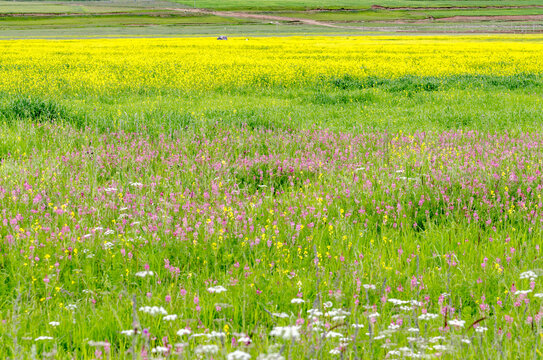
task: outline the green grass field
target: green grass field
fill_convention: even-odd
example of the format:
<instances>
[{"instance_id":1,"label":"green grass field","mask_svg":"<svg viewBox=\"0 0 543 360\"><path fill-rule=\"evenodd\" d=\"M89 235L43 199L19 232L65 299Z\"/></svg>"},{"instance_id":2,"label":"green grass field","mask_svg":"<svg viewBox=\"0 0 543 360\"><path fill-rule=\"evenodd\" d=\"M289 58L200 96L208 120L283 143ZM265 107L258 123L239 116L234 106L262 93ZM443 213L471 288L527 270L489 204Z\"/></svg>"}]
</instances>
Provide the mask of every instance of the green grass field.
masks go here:
<instances>
[{"instance_id":1,"label":"green grass field","mask_svg":"<svg viewBox=\"0 0 543 360\"><path fill-rule=\"evenodd\" d=\"M317 0L265 0L261 1L251 0L197 0L195 1L176 1L186 6L194 6L204 8L227 10L278 10L293 9L297 10L310 9L366 9L376 4L383 6L394 7L451 7L464 6L475 7L498 6L520 6L543 5L543 1L537 0L501 1L469 0L452 0L448 1L434 0L427 1L421 0L386 0L377 2L366 0L339 0L335 1Z\"/></svg>"}]
</instances>

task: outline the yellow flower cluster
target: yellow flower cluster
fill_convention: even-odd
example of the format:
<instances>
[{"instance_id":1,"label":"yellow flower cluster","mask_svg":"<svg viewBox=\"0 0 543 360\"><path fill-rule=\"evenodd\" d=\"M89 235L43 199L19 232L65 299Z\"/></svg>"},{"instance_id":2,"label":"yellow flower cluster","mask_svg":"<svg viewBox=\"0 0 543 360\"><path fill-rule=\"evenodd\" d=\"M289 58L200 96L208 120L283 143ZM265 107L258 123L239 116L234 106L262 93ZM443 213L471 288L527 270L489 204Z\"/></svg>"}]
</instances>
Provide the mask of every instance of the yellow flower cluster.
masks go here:
<instances>
[{"instance_id":1,"label":"yellow flower cluster","mask_svg":"<svg viewBox=\"0 0 543 360\"><path fill-rule=\"evenodd\" d=\"M513 36L435 36L431 37L399 36L329 37L233 38L222 42L211 38L63 40L22 40L0 42L0 91L11 93L26 92L58 94L114 93L120 91L157 91L244 87L278 85L289 87L313 82L323 78L347 75L358 77L370 76L393 77L407 75L430 76L444 76L458 74L482 74L509 75L517 73L542 73L543 67L543 35Z\"/></svg>"}]
</instances>

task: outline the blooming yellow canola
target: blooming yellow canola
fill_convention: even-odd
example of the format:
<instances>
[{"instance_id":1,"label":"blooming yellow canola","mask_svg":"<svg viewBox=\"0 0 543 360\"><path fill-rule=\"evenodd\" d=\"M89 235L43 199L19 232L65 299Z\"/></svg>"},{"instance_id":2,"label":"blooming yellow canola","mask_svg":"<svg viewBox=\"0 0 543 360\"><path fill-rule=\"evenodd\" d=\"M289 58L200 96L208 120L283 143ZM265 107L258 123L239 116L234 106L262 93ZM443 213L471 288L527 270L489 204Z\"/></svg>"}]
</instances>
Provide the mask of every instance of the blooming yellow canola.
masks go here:
<instances>
[{"instance_id":1,"label":"blooming yellow canola","mask_svg":"<svg viewBox=\"0 0 543 360\"><path fill-rule=\"evenodd\" d=\"M0 41L0 91L12 93L25 92L56 94L112 93L119 91L180 90L243 87L250 86L263 87L271 85L296 86L331 77L349 75L356 77L375 76L392 78L407 75L430 76L443 76L459 74L482 74L509 75L519 73L541 73L543 69L543 36L444 36L424 37L402 36L328 37L232 38L227 41L218 41L212 38L63 40L28 40Z\"/></svg>"}]
</instances>

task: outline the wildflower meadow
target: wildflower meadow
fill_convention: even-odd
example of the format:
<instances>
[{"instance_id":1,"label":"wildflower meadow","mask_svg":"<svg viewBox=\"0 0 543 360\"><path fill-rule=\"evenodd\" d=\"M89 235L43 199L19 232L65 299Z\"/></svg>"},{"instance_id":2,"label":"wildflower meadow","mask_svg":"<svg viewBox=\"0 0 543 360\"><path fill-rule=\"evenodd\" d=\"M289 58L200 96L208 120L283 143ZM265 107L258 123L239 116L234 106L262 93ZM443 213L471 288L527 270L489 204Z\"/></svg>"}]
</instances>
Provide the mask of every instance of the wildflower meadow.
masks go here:
<instances>
[{"instance_id":1,"label":"wildflower meadow","mask_svg":"<svg viewBox=\"0 0 543 360\"><path fill-rule=\"evenodd\" d=\"M165 39L30 40L0 41L0 357L14 359L226 359L230 360L343 359L537 359L542 357L543 293L542 235L543 231L543 159L542 104L543 38L535 35L443 36L233 38L223 42L207 38Z\"/></svg>"}]
</instances>

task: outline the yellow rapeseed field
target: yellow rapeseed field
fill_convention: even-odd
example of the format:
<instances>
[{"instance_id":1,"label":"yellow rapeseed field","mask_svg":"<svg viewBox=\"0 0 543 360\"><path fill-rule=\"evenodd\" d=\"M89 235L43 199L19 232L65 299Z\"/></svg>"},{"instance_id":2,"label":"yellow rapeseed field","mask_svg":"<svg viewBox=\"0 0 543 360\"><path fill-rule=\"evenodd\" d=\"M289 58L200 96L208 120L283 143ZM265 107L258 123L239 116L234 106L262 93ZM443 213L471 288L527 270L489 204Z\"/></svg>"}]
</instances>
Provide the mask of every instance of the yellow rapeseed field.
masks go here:
<instances>
[{"instance_id":1,"label":"yellow rapeseed field","mask_svg":"<svg viewBox=\"0 0 543 360\"><path fill-rule=\"evenodd\" d=\"M469 36L399 37L367 36L363 37L329 37L233 38L226 41L218 41L212 38L75 40L28 40L0 42L0 91L11 93L73 94L98 93L112 93L120 91L160 91L176 89L181 90L279 85L294 86L326 78L348 74L357 77L371 76L392 77L407 75L430 76L443 76L459 74L483 74L506 75L521 73L541 73L543 69L543 36Z\"/></svg>"}]
</instances>

